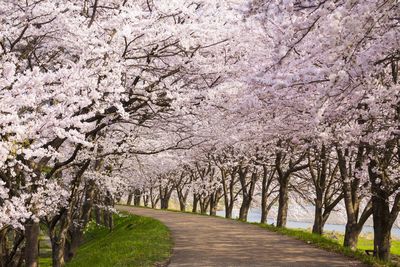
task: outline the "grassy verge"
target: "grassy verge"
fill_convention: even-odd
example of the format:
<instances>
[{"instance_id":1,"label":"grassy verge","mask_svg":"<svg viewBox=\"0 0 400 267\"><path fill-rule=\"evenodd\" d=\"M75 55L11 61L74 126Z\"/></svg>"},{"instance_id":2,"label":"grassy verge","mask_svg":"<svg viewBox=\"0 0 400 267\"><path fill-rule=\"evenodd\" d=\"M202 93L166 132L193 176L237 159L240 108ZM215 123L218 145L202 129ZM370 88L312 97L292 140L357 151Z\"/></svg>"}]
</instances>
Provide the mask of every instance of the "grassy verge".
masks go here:
<instances>
[{"instance_id":1,"label":"grassy verge","mask_svg":"<svg viewBox=\"0 0 400 267\"><path fill-rule=\"evenodd\" d=\"M51 267L52 265L52 257L51 244L49 238L44 234L45 230L44 232L45 229L41 229L41 233L39 237L39 266L42 267Z\"/></svg>"},{"instance_id":2,"label":"grassy verge","mask_svg":"<svg viewBox=\"0 0 400 267\"><path fill-rule=\"evenodd\" d=\"M93 266L100 267L149 266L163 266L169 259L173 247L171 236L168 228L160 222L154 219L140 216L124 214L120 216L115 216L115 228L111 232L105 227L90 223L85 233L85 243L78 249L77 254L67 265L67 267L84 267ZM51 258L40 258L41 266L51 266Z\"/></svg>"},{"instance_id":3,"label":"grassy verge","mask_svg":"<svg viewBox=\"0 0 400 267\"><path fill-rule=\"evenodd\" d=\"M285 235L290 236L303 241L307 243L323 249L329 251L339 253L359 260L369 265L374 266L398 266L393 263L384 262L377 259L371 256L366 255L365 249L370 249L369 247L361 248L365 245L360 246L356 251L353 251L348 248L343 247L340 239L336 240L328 237L312 233L306 230L298 229L279 228L271 225L257 223L253 223L265 229Z\"/></svg>"}]
</instances>

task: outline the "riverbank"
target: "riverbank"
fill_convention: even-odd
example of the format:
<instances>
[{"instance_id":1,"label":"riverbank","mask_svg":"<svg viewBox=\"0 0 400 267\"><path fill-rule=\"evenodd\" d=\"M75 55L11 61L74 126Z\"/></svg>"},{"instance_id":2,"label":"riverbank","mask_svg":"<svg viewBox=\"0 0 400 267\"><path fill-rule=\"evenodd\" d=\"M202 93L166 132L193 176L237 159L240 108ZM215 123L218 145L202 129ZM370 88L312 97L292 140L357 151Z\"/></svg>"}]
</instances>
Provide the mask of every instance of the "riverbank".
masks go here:
<instances>
[{"instance_id":1,"label":"riverbank","mask_svg":"<svg viewBox=\"0 0 400 267\"><path fill-rule=\"evenodd\" d=\"M300 229L306 229L304 230L312 229L313 223L309 219L314 217L312 213L309 217L307 221L305 217L299 216L296 218L289 216L287 224L287 228ZM344 234L345 230L345 223L339 223L339 220L333 218L327 221L330 223L326 223L324 229L327 232L334 232L340 234ZM256 223L260 222L261 217L261 213L258 208L253 208L249 210L248 218L248 222ZM364 225L361 234L371 240L373 239L373 227L370 225ZM393 227L392 232L392 239L400 241L400 229L396 227ZM267 218L267 223L275 225L274 212L271 212L271 217ZM232 218L237 218L239 214L239 210L235 209L233 211ZM224 217L226 211L222 210L218 210L216 215Z\"/></svg>"}]
</instances>

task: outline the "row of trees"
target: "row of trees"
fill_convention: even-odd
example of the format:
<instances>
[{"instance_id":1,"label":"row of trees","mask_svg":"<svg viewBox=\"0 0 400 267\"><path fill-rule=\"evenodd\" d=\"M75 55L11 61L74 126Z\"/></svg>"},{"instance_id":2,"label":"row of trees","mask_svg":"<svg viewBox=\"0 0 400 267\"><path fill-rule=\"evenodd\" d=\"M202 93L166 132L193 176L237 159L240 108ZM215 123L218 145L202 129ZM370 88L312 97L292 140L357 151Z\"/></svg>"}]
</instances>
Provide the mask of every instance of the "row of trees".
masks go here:
<instances>
[{"instance_id":1,"label":"row of trees","mask_svg":"<svg viewBox=\"0 0 400 267\"><path fill-rule=\"evenodd\" d=\"M260 193L264 222L272 205L278 204L277 226L285 226L290 199L300 198L315 205L314 232L321 233L328 216L340 202L345 206L347 218L345 245L354 248L365 220L373 215L375 255L383 259L389 258L391 229L399 211L399 85L398 78L400 5L396 0L350 1L253 0L191 1L70 0L61 2L46 0L22 1L0 1L0 201L0 266L37 266L40 228L51 238L54 266L61 266L74 255L86 225L91 217L111 228L113 205L127 192L137 204L139 192L143 194L144 202L155 206L158 200L162 208L167 208L170 196L175 190L183 210L191 194L194 208L215 214L218 203L223 200L228 218L235 204L240 203L240 217L244 220L256 193Z\"/></svg>"},{"instance_id":2,"label":"row of trees","mask_svg":"<svg viewBox=\"0 0 400 267\"><path fill-rule=\"evenodd\" d=\"M136 156L142 154L155 154L164 150L189 148L197 143L186 129L185 118L190 116L191 107L203 90L214 88L232 63L237 61L244 47L235 46L235 37L241 16L233 1L202 1L198 3L187 1L70 0L66 1L37 0L33 1L0 1L0 247L0 266L38 266L38 242L40 233L50 236L53 266L63 266L75 253L87 224L92 218L112 229L113 205L135 179Z\"/></svg>"},{"instance_id":3,"label":"row of trees","mask_svg":"<svg viewBox=\"0 0 400 267\"><path fill-rule=\"evenodd\" d=\"M398 215L400 206L399 149L399 26L398 14L400 10L399 1L254 1L246 12L246 19L256 19L263 29L262 34L255 30L257 42L265 44L264 48L254 47L244 65L253 72L236 80L237 84L221 85L223 92L215 93L204 100L204 109L197 114L203 121L203 129L196 129L197 136L207 136L209 142L202 144L190 161L186 160L176 168L153 175L153 182L141 189L146 195L150 187L154 193L159 188L159 197L162 202L176 189L180 202L184 201L183 184L193 195L193 211L199 204L201 213L208 208L211 214L215 214L215 206L220 199L225 205L226 217L230 217L234 203L240 207L239 219L246 219L248 209L256 191L261 194L262 220L264 222L270 208L276 201L278 206L277 226L282 227L286 225L289 200L300 198L315 206L313 233L322 233L324 224L337 205L343 205L347 219L344 246L356 248L358 237L367 219L371 217L374 225L374 255L382 259L390 259L390 233Z\"/></svg>"}]
</instances>

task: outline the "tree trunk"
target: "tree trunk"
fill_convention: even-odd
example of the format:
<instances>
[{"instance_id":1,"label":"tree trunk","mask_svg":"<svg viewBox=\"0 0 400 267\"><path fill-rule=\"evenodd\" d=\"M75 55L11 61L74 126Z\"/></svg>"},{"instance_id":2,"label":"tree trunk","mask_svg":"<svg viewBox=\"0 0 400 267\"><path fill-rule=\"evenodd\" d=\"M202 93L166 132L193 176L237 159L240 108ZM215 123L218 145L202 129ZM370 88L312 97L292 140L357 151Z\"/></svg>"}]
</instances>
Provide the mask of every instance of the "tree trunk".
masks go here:
<instances>
[{"instance_id":1,"label":"tree trunk","mask_svg":"<svg viewBox=\"0 0 400 267\"><path fill-rule=\"evenodd\" d=\"M225 209L225 218L232 218L233 207L234 206L229 204Z\"/></svg>"},{"instance_id":2,"label":"tree trunk","mask_svg":"<svg viewBox=\"0 0 400 267\"><path fill-rule=\"evenodd\" d=\"M161 204L160 202L161 206L161 209L166 209L164 210L168 209L169 205L169 199L165 197L166 198L161 198Z\"/></svg>"},{"instance_id":3,"label":"tree trunk","mask_svg":"<svg viewBox=\"0 0 400 267\"><path fill-rule=\"evenodd\" d=\"M65 264L64 258L65 244L65 239L63 240L55 240L51 242L52 246L52 266L55 267L63 267Z\"/></svg>"},{"instance_id":4,"label":"tree trunk","mask_svg":"<svg viewBox=\"0 0 400 267\"><path fill-rule=\"evenodd\" d=\"M25 266L28 267L37 267L38 265L38 258L39 250L38 252L39 239L39 235L40 227L39 229L39 224L40 223L31 221L25 225L25 235L26 239L25 246Z\"/></svg>"},{"instance_id":5,"label":"tree trunk","mask_svg":"<svg viewBox=\"0 0 400 267\"><path fill-rule=\"evenodd\" d=\"M102 223L101 220L101 210L100 208L96 206L94 210L94 212L96 224L100 225Z\"/></svg>"},{"instance_id":6,"label":"tree trunk","mask_svg":"<svg viewBox=\"0 0 400 267\"><path fill-rule=\"evenodd\" d=\"M247 221L248 214L249 208L250 210L251 199L247 197L245 197L242 202L242 204L240 208L239 215L239 220L246 221Z\"/></svg>"},{"instance_id":7,"label":"tree trunk","mask_svg":"<svg viewBox=\"0 0 400 267\"><path fill-rule=\"evenodd\" d=\"M390 259L390 248L391 230L391 226L389 220L390 217L388 216L389 212L386 212L389 210L388 203L381 200L377 200L384 203L377 204L377 203L373 204L373 213L374 235L374 247L375 253L373 254L380 259L386 261ZM373 202L374 203L374 199Z\"/></svg>"},{"instance_id":8,"label":"tree trunk","mask_svg":"<svg viewBox=\"0 0 400 267\"><path fill-rule=\"evenodd\" d=\"M211 195L210 204L210 216L216 216L217 214L218 203L221 197L221 190L218 190Z\"/></svg>"},{"instance_id":9,"label":"tree trunk","mask_svg":"<svg viewBox=\"0 0 400 267\"><path fill-rule=\"evenodd\" d=\"M276 202L277 198L275 198L269 205L268 203L268 199L272 193L272 192L269 191L275 172L275 170L268 174L268 170L266 165L264 163L263 166L263 173L261 199L261 218L260 223L266 224L267 222L267 218L269 211L275 202Z\"/></svg>"},{"instance_id":10,"label":"tree trunk","mask_svg":"<svg viewBox=\"0 0 400 267\"><path fill-rule=\"evenodd\" d=\"M140 190L136 189L134 192L134 206L140 206L141 194Z\"/></svg>"},{"instance_id":11,"label":"tree trunk","mask_svg":"<svg viewBox=\"0 0 400 267\"><path fill-rule=\"evenodd\" d=\"M372 199L373 220L374 234L374 255L380 259L386 261L390 259L390 250L391 228L392 228L389 196L385 178L375 170L378 166L377 161L371 160L368 168L369 170L369 175L371 183Z\"/></svg>"},{"instance_id":12,"label":"tree trunk","mask_svg":"<svg viewBox=\"0 0 400 267\"><path fill-rule=\"evenodd\" d=\"M370 207L370 203L365 207L363 212L361 216L358 216L361 202L361 197L359 193L360 181L359 179L352 179L355 177L350 177L348 173L348 168L346 160L346 156L349 154L348 150L343 151L337 148L338 164L342 181L342 190L344 195L344 199L346 210L347 220L345 232L344 242L344 246L353 250L357 249L358 237L365 222L372 212L372 210ZM358 149L357 154L356 161L354 167L357 170L361 168L363 157L364 148L360 145Z\"/></svg>"},{"instance_id":13,"label":"tree trunk","mask_svg":"<svg viewBox=\"0 0 400 267\"><path fill-rule=\"evenodd\" d=\"M261 215L261 219L264 219L264 221L260 223L265 223L266 225L267 221L267 217L269 213L269 212L273 206L278 200L278 196L277 196L267 205L266 206L265 210L263 210Z\"/></svg>"},{"instance_id":14,"label":"tree trunk","mask_svg":"<svg viewBox=\"0 0 400 267\"><path fill-rule=\"evenodd\" d=\"M155 209L159 200L159 197L155 195L154 196L153 187L150 187L150 194L151 208Z\"/></svg>"},{"instance_id":15,"label":"tree trunk","mask_svg":"<svg viewBox=\"0 0 400 267\"><path fill-rule=\"evenodd\" d=\"M185 212L186 208L186 202L181 200L179 201L180 207L180 211Z\"/></svg>"},{"instance_id":16,"label":"tree trunk","mask_svg":"<svg viewBox=\"0 0 400 267\"><path fill-rule=\"evenodd\" d=\"M149 197L146 193L144 196L143 194L143 202L145 207L148 207L149 205Z\"/></svg>"},{"instance_id":17,"label":"tree trunk","mask_svg":"<svg viewBox=\"0 0 400 267\"><path fill-rule=\"evenodd\" d=\"M193 197L193 204L192 211L193 213L197 213L198 199L194 194Z\"/></svg>"},{"instance_id":18,"label":"tree trunk","mask_svg":"<svg viewBox=\"0 0 400 267\"><path fill-rule=\"evenodd\" d=\"M24 233L21 231L8 228L3 228L0 232L0 267L13 267L22 266L22 262L24 258L23 252L23 248L25 237Z\"/></svg>"},{"instance_id":19,"label":"tree trunk","mask_svg":"<svg viewBox=\"0 0 400 267\"><path fill-rule=\"evenodd\" d=\"M267 181L266 180L267 178L265 174L264 173L262 184L261 204L261 218L260 223L264 223L263 224L267 223L267 216L268 214L267 209L268 195L266 185Z\"/></svg>"},{"instance_id":20,"label":"tree trunk","mask_svg":"<svg viewBox=\"0 0 400 267\"><path fill-rule=\"evenodd\" d=\"M108 217L109 215L108 221L108 223L107 228L108 226L110 233L114 228L114 221L113 214L112 212L108 212Z\"/></svg>"},{"instance_id":21,"label":"tree trunk","mask_svg":"<svg viewBox=\"0 0 400 267\"><path fill-rule=\"evenodd\" d=\"M85 195L85 200L80 213L79 221L78 225L72 224L68 232L69 236L69 241L66 245L66 249L64 255L65 261L71 260L75 255L78 248L81 244L83 240L83 232L87 225L90 219L90 215L92 210L93 205L94 191L94 185L92 181L89 185Z\"/></svg>"},{"instance_id":22,"label":"tree trunk","mask_svg":"<svg viewBox=\"0 0 400 267\"><path fill-rule=\"evenodd\" d=\"M357 248L358 238L361 231L361 228L356 224L358 223L353 224L348 222L346 225L345 231L344 244L345 247L349 247L350 249L354 250Z\"/></svg>"},{"instance_id":23,"label":"tree trunk","mask_svg":"<svg viewBox=\"0 0 400 267\"><path fill-rule=\"evenodd\" d=\"M182 193L184 192L180 189L176 188L177 193L180 207L180 211L184 212L186 209L186 204L188 193L189 192L187 189L185 193Z\"/></svg>"},{"instance_id":24,"label":"tree trunk","mask_svg":"<svg viewBox=\"0 0 400 267\"><path fill-rule=\"evenodd\" d=\"M65 261L70 261L76 254L78 248L81 244L83 240L83 230L80 226L79 228L73 228L73 229L69 231L69 238L70 240L66 245L64 256Z\"/></svg>"},{"instance_id":25,"label":"tree trunk","mask_svg":"<svg viewBox=\"0 0 400 267\"><path fill-rule=\"evenodd\" d=\"M204 199L201 199L199 200L200 204L200 213L203 214L207 214L208 207L210 202L210 198L208 197Z\"/></svg>"},{"instance_id":26,"label":"tree trunk","mask_svg":"<svg viewBox=\"0 0 400 267\"><path fill-rule=\"evenodd\" d=\"M322 198L322 194L321 196L321 200L319 194L317 194L317 198L315 204L314 225L313 223L312 233L322 235L323 231L323 223L324 225L323 219L323 215Z\"/></svg>"},{"instance_id":27,"label":"tree trunk","mask_svg":"<svg viewBox=\"0 0 400 267\"><path fill-rule=\"evenodd\" d=\"M217 215L216 211L217 213L217 203L214 202L214 200L213 198L210 202L210 216L215 216Z\"/></svg>"},{"instance_id":28,"label":"tree trunk","mask_svg":"<svg viewBox=\"0 0 400 267\"><path fill-rule=\"evenodd\" d=\"M8 255L8 246L9 241L7 236L8 232L8 228L4 228L0 230L0 267L5 267L7 263Z\"/></svg>"},{"instance_id":29,"label":"tree trunk","mask_svg":"<svg viewBox=\"0 0 400 267\"><path fill-rule=\"evenodd\" d=\"M277 222L277 227L286 227L287 220L288 204L289 196L289 192L288 183L289 177L284 176L280 181L279 192L279 196Z\"/></svg>"},{"instance_id":30,"label":"tree trunk","mask_svg":"<svg viewBox=\"0 0 400 267\"><path fill-rule=\"evenodd\" d=\"M133 195L131 192L128 196L127 203L127 205L131 205L133 197Z\"/></svg>"}]
</instances>

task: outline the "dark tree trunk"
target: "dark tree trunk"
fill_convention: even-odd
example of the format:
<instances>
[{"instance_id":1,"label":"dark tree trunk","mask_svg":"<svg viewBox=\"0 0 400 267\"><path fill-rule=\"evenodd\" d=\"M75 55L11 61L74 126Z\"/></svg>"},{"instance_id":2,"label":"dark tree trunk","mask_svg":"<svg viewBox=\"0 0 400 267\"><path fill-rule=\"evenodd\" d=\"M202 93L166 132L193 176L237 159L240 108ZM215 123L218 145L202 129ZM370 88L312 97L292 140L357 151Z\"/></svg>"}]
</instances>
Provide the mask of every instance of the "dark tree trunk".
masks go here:
<instances>
[{"instance_id":1,"label":"dark tree trunk","mask_svg":"<svg viewBox=\"0 0 400 267\"><path fill-rule=\"evenodd\" d=\"M149 197L146 193L144 196L143 194L143 202L145 207L148 207L149 205Z\"/></svg>"},{"instance_id":2,"label":"dark tree trunk","mask_svg":"<svg viewBox=\"0 0 400 267\"><path fill-rule=\"evenodd\" d=\"M373 220L374 232L374 255L380 259L386 261L390 259L390 250L391 228L392 228L389 196L385 177L374 170L378 168L377 160L371 160L368 167L369 171L369 175L371 183L372 199Z\"/></svg>"},{"instance_id":3,"label":"dark tree trunk","mask_svg":"<svg viewBox=\"0 0 400 267\"><path fill-rule=\"evenodd\" d=\"M168 209L169 205L169 198L168 198L164 197L166 198L161 198L161 202L160 203L161 205L161 209L166 209L164 210Z\"/></svg>"},{"instance_id":4,"label":"dark tree trunk","mask_svg":"<svg viewBox=\"0 0 400 267\"><path fill-rule=\"evenodd\" d=\"M218 190L211 195L210 204L210 215L212 216L216 216L217 214L217 210L219 201L221 197L221 190Z\"/></svg>"},{"instance_id":5,"label":"dark tree trunk","mask_svg":"<svg viewBox=\"0 0 400 267\"><path fill-rule=\"evenodd\" d=\"M248 212L250 208L255 187L256 182L258 178L258 175L256 169L253 169L253 173L252 171L251 176L249 183L246 178L249 166L242 170L242 167L239 167L239 180L241 184L242 200L242 201L239 213L239 219L245 221L247 221Z\"/></svg>"},{"instance_id":6,"label":"dark tree trunk","mask_svg":"<svg viewBox=\"0 0 400 267\"><path fill-rule=\"evenodd\" d=\"M65 259L64 257L67 250L66 245L66 241L68 230L71 225L72 220L71 215L68 210L64 209L60 214L60 215L53 218L48 227L50 240L51 240L52 250L52 259L53 267L61 267L65 265Z\"/></svg>"},{"instance_id":7,"label":"dark tree trunk","mask_svg":"<svg viewBox=\"0 0 400 267\"><path fill-rule=\"evenodd\" d=\"M72 223L68 232L69 236L69 241L66 245L66 250L64 254L65 261L71 260L75 255L78 248L83 241L83 232L87 225L90 220L90 215L92 210L95 187L93 181L90 181L87 187L88 187L85 194L85 200L82 206L79 216L79 223L76 225Z\"/></svg>"},{"instance_id":8,"label":"dark tree trunk","mask_svg":"<svg viewBox=\"0 0 400 267\"><path fill-rule=\"evenodd\" d=\"M150 187L150 194L151 208L155 209L160 198L158 197L160 196L155 195L153 189L153 187Z\"/></svg>"},{"instance_id":9,"label":"dark tree trunk","mask_svg":"<svg viewBox=\"0 0 400 267\"><path fill-rule=\"evenodd\" d=\"M55 267L63 267L65 264L64 256L65 246L65 240L55 240L51 242L52 246L52 262L53 262L52 266Z\"/></svg>"},{"instance_id":10,"label":"dark tree trunk","mask_svg":"<svg viewBox=\"0 0 400 267\"><path fill-rule=\"evenodd\" d=\"M184 201L179 201L180 207L180 211L185 212L186 210L186 202Z\"/></svg>"},{"instance_id":11,"label":"dark tree trunk","mask_svg":"<svg viewBox=\"0 0 400 267\"><path fill-rule=\"evenodd\" d=\"M271 189L270 187L272 183L273 179L275 175L275 169L270 173L268 173L268 170L266 165L264 163L263 168L262 191L261 194L261 218L260 223L267 223L267 220L268 214L270 210L277 200L277 198L274 198L268 205L268 199L271 195L273 190L273 188Z\"/></svg>"},{"instance_id":12,"label":"dark tree trunk","mask_svg":"<svg viewBox=\"0 0 400 267\"><path fill-rule=\"evenodd\" d=\"M69 231L69 241L66 245L64 256L66 262L70 261L76 254L78 248L81 244L83 241L83 228L82 230L80 226L79 228L74 228Z\"/></svg>"},{"instance_id":13,"label":"dark tree trunk","mask_svg":"<svg viewBox=\"0 0 400 267\"><path fill-rule=\"evenodd\" d=\"M186 209L186 204L189 191L190 190L186 190L185 194L183 191L183 189L180 189L176 188L177 193L180 207L180 211L183 211L183 213Z\"/></svg>"},{"instance_id":14,"label":"dark tree trunk","mask_svg":"<svg viewBox=\"0 0 400 267\"><path fill-rule=\"evenodd\" d=\"M7 228L3 228L0 232L0 267L17 267L21 266L24 259L23 248L25 237L24 233L21 231Z\"/></svg>"},{"instance_id":15,"label":"dark tree trunk","mask_svg":"<svg viewBox=\"0 0 400 267\"><path fill-rule=\"evenodd\" d=\"M194 193L193 197L193 201L192 210L193 213L197 213L198 201L198 199L196 195Z\"/></svg>"},{"instance_id":16,"label":"dark tree trunk","mask_svg":"<svg viewBox=\"0 0 400 267\"><path fill-rule=\"evenodd\" d=\"M373 213L374 235L374 244L375 256L382 260L386 261L390 259L390 247L391 231L390 216L387 215L390 215L388 202L380 200L375 200L373 196Z\"/></svg>"},{"instance_id":17,"label":"dark tree trunk","mask_svg":"<svg viewBox=\"0 0 400 267\"><path fill-rule=\"evenodd\" d=\"M347 220L345 232L344 242L344 246L353 250L357 249L358 237L364 224L368 218L372 213L371 203L369 202L362 212L361 216L358 216L360 209L361 197L359 193L360 181L359 179L353 179L354 177L349 177L347 162L345 157L349 154L348 150L342 151L341 149L337 149L338 160L338 164L342 181L342 188L346 210ZM356 170L360 169L363 161L364 153L364 148L360 145L357 152L356 162L354 167Z\"/></svg>"},{"instance_id":18,"label":"dark tree trunk","mask_svg":"<svg viewBox=\"0 0 400 267\"><path fill-rule=\"evenodd\" d=\"M199 203L200 201L200 213L203 214L207 214L207 212L209 205L210 201L210 197L205 197L207 198L200 198Z\"/></svg>"},{"instance_id":19,"label":"dark tree trunk","mask_svg":"<svg viewBox=\"0 0 400 267\"><path fill-rule=\"evenodd\" d=\"M0 267L5 267L7 263L8 253L8 247L9 243L8 236L8 229L5 228L5 229L0 230Z\"/></svg>"},{"instance_id":20,"label":"dark tree trunk","mask_svg":"<svg viewBox=\"0 0 400 267\"><path fill-rule=\"evenodd\" d=\"M269 213L269 212L273 206L278 200L278 197L280 196L276 196L268 205L267 204L265 210L262 210L261 219L261 223L262 223L266 224L267 222L267 217Z\"/></svg>"},{"instance_id":21,"label":"dark tree trunk","mask_svg":"<svg viewBox=\"0 0 400 267\"><path fill-rule=\"evenodd\" d=\"M217 214L217 206L212 200L210 203L210 216L216 216Z\"/></svg>"},{"instance_id":22,"label":"dark tree trunk","mask_svg":"<svg viewBox=\"0 0 400 267\"><path fill-rule=\"evenodd\" d=\"M348 222L346 225L345 231L344 244L345 247L348 247L354 250L357 248L358 238L361 231L361 229L358 225L356 222L356 224L352 224Z\"/></svg>"},{"instance_id":23,"label":"dark tree trunk","mask_svg":"<svg viewBox=\"0 0 400 267\"><path fill-rule=\"evenodd\" d=\"M164 185L164 187L160 185L159 188L160 198L161 204L160 202L161 208L162 209L168 209L169 205L169 201L174 187L169 181L165 187Z\"/></svg>"},{"instance_id":24,"label":"dark tree trunk","mask_svg":"<svg viewBox=\"0 0 400 267\"><path fill-rule=\"evenodd\" d=\"M221 167L220 168L221 175L222 181L223 195L224 199L225 213L225 218L232 218L232 212L235 199L233 189L234 189L235 179L235 170L232 170L231 175L230 173L231 179L229 183L229 188L227 184L227 179L228 175L226 171Z\"/></svg>"},{"instance_id":25,"label":"dark tree trunk","mask_svg":"<svg viewBox=\"0 0 400 267\"><path fill-rule=\"evenodd\" d=\"M233 207L234 206L229 204L225 209L225 218L232 218Z\"/></svg>"},{"instance_id":26,"label":"dark tree trunk","mask_svg":"<svg viewBox=\"0 0 400 267\"><path fill-rule=\"evenodd\" d=\"M40 232L39 223L37 222L29 221L25 226L25 236L26 240L25 245L25 251L24 255L25 261L25 266L28 267L37 267L38 265L38 256L39 250L38 252L39 238L39 230Z\"/></svg>"},{"instance_id":27,"label":"dark tree trunk","mask_svg":"<svg viewBox=\"0 0 400 267\"><path fill-rule=\"evenodd\" d=\"M94 215L96 223L97 224L102 224L101 217L101 210L97 205L94 209Z\"/></svg>"},{"instance_id":28,"label":"dark tree trunk","mask_svg":"<svg viewBox=\"0 0 400 267\"><path fill-rule=\"evenodd\" d=\"M133 193L131 193L128 195L127 204L127 205L131 205L133 197Z\"/></svg>"},{"instance_id":29,"label":"dark tree trunk","mask_svg":"<svg viewBox=\"0 0 400 267\"><path fill-rule=\"evenodd\" d=\"M141 198L141 191L138 189L137 188L134 192L134 206L140 206Z\"/></svg>"},{"instance_id":30,"label":"dark tree trunk","mask_svg":"<svg viewBox=\"0 0 400 267\"><path fill-rule=\"evenodd\" d=\"M109 220L109 216L108 211L103 209L102 213L103 217L103 225L107 227L109 225L108 218Z\"/></svg>"},{"instance_id":31,"label":"dark tree trunk","mask_svg":"<svg viewBox=\"0 0 400 267\"><path fill-rule=\"evenodd\" d=\"M289 196L289 192L288 183L289 177L284 176L283 179L280 179L279 193L278 208L277 223L277 227L286 227L287 220L288 204Z\"/></svg>"},{"instance_id":32,"label":"dark tree trunk","mask_svg":"<svg viewBox=\"0 0 400 267\"><path fill-rule=\"evenodd\" d=\"M261 204L261 218L260 223L264 223L264 225L267 221L268 211L267 211L268 193L268 189L266 188L267 182L267 177L264 173L262 184Z\"/></svg>"},{"instance_id":33,"label":"dark tree trunk","mask_svg":"<svg viewBox=\"0 0 400 267\"><path fill-rule=\"evenodd\" d=\"M108 217L109 215L108 221L108 223L107 228L108 226L110 233L114 228L114 219L113 214L112 212L108 212Z\"/></svg>"},{"instance_id":34,"label":"dark tree trunk","mask_svg":"<svg viewBox=\"0 0 400 267\"><path fill-rule=\"evenodd\" d=\"M242 204L240 208L239 215L239 220L246 221L247 221L248 213L250 208L251 200L251 199L247 197L243 199Z\"/></svg>"},{"instance_id":35,"label":"dark tree trunk","mask_svg":"<svg viewBox=\"0 0 400 267\"><path fill-rule=\"evenodd\" d=\"M306 154L299 155L296 160L289 159L288 163L288 167L284 171L282 167L284 156L280 151L276 153L275 166L278 175L279 189L278 211L277 220L277 227L286 227L287 219L289 195L289 183L291 175L296 172L300 171L308 167L308 164L299 165L305 159ZM277 145L280 146L280 140Z\"/></svg>"},{"instance_id":36,"label":"dark tree trunk","mask_svg":"<svg viewBox=\"0 0 400 267\"><path fill-rule=\"evenodd\" d=\"M322 195L319 195L317 192L317 198L315 204L314 225L313 223L312 233L319 234L321 235L323 232L324 221L323 218L323 212Z\"/></svg>"}]
</instances>

